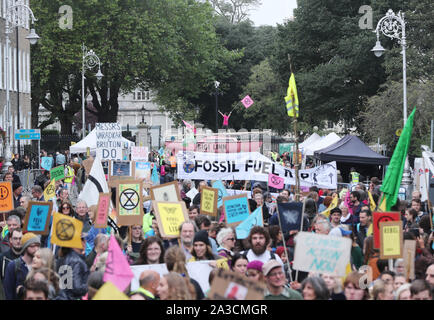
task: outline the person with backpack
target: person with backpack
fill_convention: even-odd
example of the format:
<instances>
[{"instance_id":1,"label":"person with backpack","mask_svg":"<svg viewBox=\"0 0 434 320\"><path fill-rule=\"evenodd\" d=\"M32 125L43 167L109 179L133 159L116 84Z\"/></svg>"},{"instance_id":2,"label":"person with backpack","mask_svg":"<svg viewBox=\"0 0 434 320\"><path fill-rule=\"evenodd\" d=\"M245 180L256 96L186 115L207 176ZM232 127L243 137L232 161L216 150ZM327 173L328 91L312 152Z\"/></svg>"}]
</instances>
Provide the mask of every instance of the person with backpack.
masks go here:
<instances>
[{"instance_id":1,"label":"person with backpack","mask_svg":"<svg viewBox=\"0 0 434 320\"><path fill-rule=\"evenodd\" d=\"M247 259L250 263L250 261L258 260L264 263L264 264L270 260L274 259L280 263L283 268L283 263L279 256L272 252L267 250L267 247L270 242L270 236L268 232L264 227L258 226L254 226L250 231L248 238L248 240L251 249L247 250L242 253Z\"/></svg>"},{"instance_id":2,"label":"person with backpack","mask_svg":"<svg viewBox=\"0 0 434 320\"><path fill-rule=\"evenodd\" d=\"M5 296L6 300L16 300L22 298L24 282L28 273L31 268L33 258L37 250L39 250L41 244L38 236L33 233L29 232L22 236L21 245L22 243L22 255L18 258L14 260L9 263L6 269L4 281L4 288Z\"/></svg>"}]
</instances>

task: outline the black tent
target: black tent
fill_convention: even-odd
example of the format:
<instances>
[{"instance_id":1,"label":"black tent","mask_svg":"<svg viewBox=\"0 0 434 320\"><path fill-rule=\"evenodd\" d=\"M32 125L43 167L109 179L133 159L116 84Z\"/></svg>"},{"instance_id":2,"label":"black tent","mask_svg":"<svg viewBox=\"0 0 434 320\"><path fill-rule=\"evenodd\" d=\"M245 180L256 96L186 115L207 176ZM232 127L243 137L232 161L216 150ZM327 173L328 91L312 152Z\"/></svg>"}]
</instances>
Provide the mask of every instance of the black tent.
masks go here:
<instances>
[{"instance_id":1,"label":"black tent","mask_svg":"<svg viewBox=\"0 0 434 320\"><path fill-rule=\"evenodd\" d=\"M350 163L357 164L362 164L385 165L389 163L389 158L381 155L375 152L367 146L356 136L351 135L347 135L331 146L315 151L314 157L322 161L333 161Z\"/></svg>"}]
</instances>

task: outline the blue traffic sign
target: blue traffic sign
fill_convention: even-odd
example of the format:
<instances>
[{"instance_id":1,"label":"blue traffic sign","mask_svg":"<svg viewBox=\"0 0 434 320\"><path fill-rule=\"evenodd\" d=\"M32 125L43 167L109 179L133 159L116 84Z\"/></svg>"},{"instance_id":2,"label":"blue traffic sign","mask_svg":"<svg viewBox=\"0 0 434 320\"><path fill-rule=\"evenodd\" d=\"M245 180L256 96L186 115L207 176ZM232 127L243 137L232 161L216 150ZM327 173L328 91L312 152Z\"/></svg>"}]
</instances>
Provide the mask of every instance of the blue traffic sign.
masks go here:
<instances>
[{"instance_id":1,"label":"blue traffic sign","mask_svg":"<svg viewBox=\"0 0 434 320\"><path fill-rule=\"evenodd\" d=\"M15 131L15 140L40 140L41 138L40 129L20 129Z\"/></svg>"}]
</instances>

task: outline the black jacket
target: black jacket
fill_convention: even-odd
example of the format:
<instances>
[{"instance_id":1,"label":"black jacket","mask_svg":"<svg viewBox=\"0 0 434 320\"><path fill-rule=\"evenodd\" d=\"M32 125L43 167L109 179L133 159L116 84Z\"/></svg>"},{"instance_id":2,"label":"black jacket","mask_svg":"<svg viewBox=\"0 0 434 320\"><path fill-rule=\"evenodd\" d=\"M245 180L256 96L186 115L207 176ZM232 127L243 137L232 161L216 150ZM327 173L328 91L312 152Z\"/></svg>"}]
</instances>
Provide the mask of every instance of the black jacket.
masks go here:
<instances>
[{"instance_id":1,"label":"black jacket","mask_svg":"<svg viewBox=\"0 0 434 320\"><path fill-rule=\"evenodd\" d=\"M60 282L61 288L57 297L56 296L56 300L77 300L82 298L86 294L88 289L87 284L89 273L89 269L86 264L84 256L79 254L72 249L64 258L57 259L57 266L56 270L60 277L67 277L69 266L72 270L72 280L68 280L72 283L72 288L67 287L68 282L66 280Z\"/></svg>"}]
</instances>

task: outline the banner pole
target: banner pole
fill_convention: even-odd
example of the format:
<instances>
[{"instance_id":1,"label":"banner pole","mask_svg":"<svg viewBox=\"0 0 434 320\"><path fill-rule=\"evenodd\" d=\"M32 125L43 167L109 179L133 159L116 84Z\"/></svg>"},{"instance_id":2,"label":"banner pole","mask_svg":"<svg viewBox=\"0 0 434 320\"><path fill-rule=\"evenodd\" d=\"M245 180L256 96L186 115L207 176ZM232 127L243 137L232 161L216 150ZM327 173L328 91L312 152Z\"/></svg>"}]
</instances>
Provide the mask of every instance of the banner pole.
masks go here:
<instances>
[{"instance_id":1,"label":"banner pole","mask_svg":"<svg viewBox=\"0 0 434 320\"><path fill-rule=\"evenodd\" d=\"M303 201L303 206L302 210L301 221L300 232L302 232L303 228L304 217L305 207L306 198L304 198ZM298 280L298 270L296 270L296 274L295 279L296 283ZM295 247L297 246L294 246L294 257L295 255Z\"/></svg>"},{"instance_id":2,"label":"banner pole","mask_svg":"<svg viewBox=\"0 0 434 320\"><path fill-rule=\"evenodd\" d=\"M286 248L286 243L283 230L281 224L280 213L277 206L278 215L279 227L282 234L283 242L285 253L287 257L287 264L288 270L290 277L290 282L293 282L292 274L292 270L289 263L289 257L287 247Z\"/></svg>"},{"instance_id":3,"label":"banner pole","mask_svg":"<svg viewBox=\"0 0 434 320\"><path fill-rule=\"evenodd\" d=\"M426 171L425 173L426 168L425 165L425 161L424 157L422 157L424 170L423 171L424 180L425 184L425 189L427 197L428 214L430 218L430 225L432 231L433 229L432 213L431 202L429 196L429 191L426 176Z\"/></svg>"}]
</instances>

